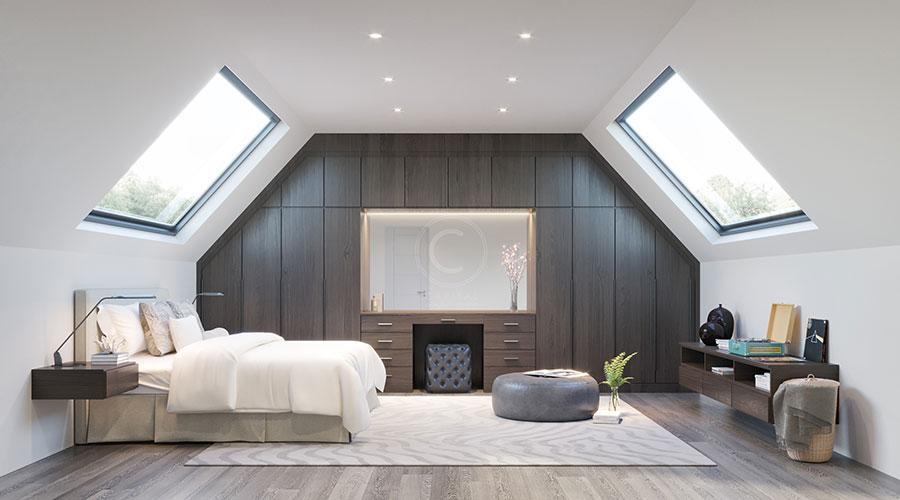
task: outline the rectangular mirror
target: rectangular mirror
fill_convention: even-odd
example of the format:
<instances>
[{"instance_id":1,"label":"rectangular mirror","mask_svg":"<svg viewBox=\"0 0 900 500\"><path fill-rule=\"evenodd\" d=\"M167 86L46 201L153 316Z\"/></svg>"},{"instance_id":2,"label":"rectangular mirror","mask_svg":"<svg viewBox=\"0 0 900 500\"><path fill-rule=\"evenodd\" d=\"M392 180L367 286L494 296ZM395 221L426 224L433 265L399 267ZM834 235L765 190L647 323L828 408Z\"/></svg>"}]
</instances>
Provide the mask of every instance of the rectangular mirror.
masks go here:
<instances>
[{"instance_id":1,"label":"rectangular mirror","mask_svg":"<svg viewBox=\"0 0 900 500\"><path fill-rule=\"evenodd\" d=\"M503 261L503 248L518 245L518 261L524 269L515 294L517 310L528 310L530 304L528 294L532 256L530 252L532 213L528 210L482 211L449 211L367 210L363 217L363 292L367 292L362 308L369 311L372 296L383 296L383 311L441 310L446 311L489 310L511 310L514 292Z\"/></svg>"}]
</instances>

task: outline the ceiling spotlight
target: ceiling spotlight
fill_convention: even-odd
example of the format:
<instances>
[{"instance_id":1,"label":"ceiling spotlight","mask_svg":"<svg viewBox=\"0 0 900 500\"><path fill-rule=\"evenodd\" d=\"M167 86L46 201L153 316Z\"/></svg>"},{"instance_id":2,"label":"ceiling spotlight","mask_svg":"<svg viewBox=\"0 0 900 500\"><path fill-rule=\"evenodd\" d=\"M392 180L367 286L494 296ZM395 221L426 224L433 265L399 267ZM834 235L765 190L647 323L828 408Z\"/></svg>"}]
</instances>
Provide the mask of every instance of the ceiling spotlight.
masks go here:
<instances>
[{"instance_id":1,"label":"ceiling spotlight","mask_svg":"<svg viewBox=\"0 0 900 500\"><path fill-rule=\"evenodd\" d=\"M518 80L518 78L514 76L511 76L506 78L509 83L516 83Z\"/></svg>"},{"instance_id":2,"label":"ceiling spotlight","mask_svg":"<svg viewBox=\"0 0 900 500\"><path fill-rule=\"evenodd\" d=\"M384 82L389 83L393 82L394 80L394 78L390 76L386 76L388 77L384 77Z\"/></svg>"},{"instance_id":3,"label":"ceiling spotlight","mask_svg":"<svg viewBox=\"0 0 900 500\"><path fill-rule=\"evenodd\" d=\"M531 39L533 34L525 32L527 33L520 33L519 35L520 39Z\"/></svg>"},{"instance_id":4,"label":"ceiling spotlight","mask_svg":"<svg viewBox=\"0 0 900 500\"><path fill-rule=\"evenodd\" d=\"M367 35L372 39L380 39L384 36L380 33L374 32Z\"/></svg>"},{"instance_id":5,"label":"ceiling spotlight","mask_svg":"<svg viewBox=\"0 0 900 500\"><path fill-rule=\"evenodd\" d=\"M500 107L502 108L498 108L498 112L503 113L504 113L508 112L508 108L504 107Z\"/></svg>"},{"instance_id":6,"label":"ceiling spotlight","mask_svg":"<svg viewBox=\"0 0 900 500\"><path fill-rule=\"evenodd\" d=\"M396 107L392 109L394 113L399 113L403 111L403 109L399 107Z\"/></svg>"}]
</instances>

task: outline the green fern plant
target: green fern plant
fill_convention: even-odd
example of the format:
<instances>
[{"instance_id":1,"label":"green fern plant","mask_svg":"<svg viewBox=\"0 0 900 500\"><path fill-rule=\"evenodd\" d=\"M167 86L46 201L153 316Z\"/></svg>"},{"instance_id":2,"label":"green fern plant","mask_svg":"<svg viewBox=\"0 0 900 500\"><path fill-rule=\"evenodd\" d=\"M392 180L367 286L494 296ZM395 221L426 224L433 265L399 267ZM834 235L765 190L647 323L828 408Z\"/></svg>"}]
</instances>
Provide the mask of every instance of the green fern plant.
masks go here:
<instances>
[{"instance_id":1,"label":"green fern plant","mask_svg":"<svg viewBox=\"0 0 900 500\"><path fill-rule=\"evenodd\" d=\"M610 387L611 391L609 404L610 410L617 411L619 402L618 389L623 385L633 380L633 377L622 377L625 368L629 360L637 354L637 351L627 356L624 351L610 360L604 362L604 373L607 379L601 382Z\"/></svg>"}]
</instances>

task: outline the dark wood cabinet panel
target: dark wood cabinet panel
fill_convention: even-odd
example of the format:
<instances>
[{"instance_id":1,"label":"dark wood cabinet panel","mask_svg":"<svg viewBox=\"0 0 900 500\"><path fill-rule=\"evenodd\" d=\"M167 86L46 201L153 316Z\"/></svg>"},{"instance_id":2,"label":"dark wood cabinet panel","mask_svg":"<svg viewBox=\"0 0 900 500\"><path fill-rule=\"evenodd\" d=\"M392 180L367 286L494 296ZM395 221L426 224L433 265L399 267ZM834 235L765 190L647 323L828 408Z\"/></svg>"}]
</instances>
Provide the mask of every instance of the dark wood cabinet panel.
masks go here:
<instances>
[{"instance_id":1,"label":"dark wood cabinet panel","mask_svg":"<svg viewBox=\"0 0 900 500\"><path fill-rule=\"evenodd\" d=\"M305 158L286 179L282 186L282 206L289 207L324 206L324 158L320 156Z\"/></svg>"},{"instance_id":2,"label":"dark wood cabinet panel","mask_svg":"<svg viewBox=\"0 0 900 500\"><path fill-rule=\"evenodd\" d=\"M573 206L615 206L615 185L601 169L591 158L582 156L573 158Z\"/></svg>"},{"instance_id":3,"label":"dark wood cabinet panel","mask_svg":"<svg viewBox=\"0 0 900 500\"><path fill-rule=\"evenodd\" d=\"M536 277L538 284L536 302L536 367L541 368L562 368L572 366L572 356L571 318L572 310L571 292L572 282L572 208L539 208L536 212L536 246L537 250Z\"/></svg>"},{"instance_id":4,"label":"dark wood cabinet panel","mask_svg":"<svg viewBox=\"0 0 900 500\"><path fill-rule=\"evenodd\" d=\"M615 203L617 207L633 207L633 203L624 192L620 188L616 187L615 192Z\"/></svg>"},{"instance_id":5,"label":"dark wood cabinet panel","mask_svg":"<svg viewBox=\"0 0 900 500\"><path fill-rule=\"evenodd\" d=\"M361 173L362 183L362 207L403 207L405 187L404 158L400 157L363 157L362 162Z\"/></svg>"},{"instance_id":6,"label":"dark wood cabinet panel","mask_svg":"<svg viewBox=\"0 0 900 500\"><path fill-rule=\"evenodd\" d=\"M284 208L282 227L282 291L281 298L282 336L288 340L322 340L324 336L324 214L322 208Z\"/></svg>"},{"instance_id":7,"label":"dark wood cabinet panel","mask_svg":"<svg viewBox=\"0 0 900 500\"><path fill-rule=\"evenodd\" d=\"M360 340L360 214L359 209L335 208L325 208L325 215L325 336L325 340Z\"/></svg>"},{"instance_id":8,"label":"dark wood cabinet panel","mask_svg":"<svg viewBox=\"0 0 900 500\"><path fill-rule=\"evenodd\" d=\"M336 156L324 158L324 200L326 206L343 207L360 207L360 157L351 157Z\"/></svg>"},{"instance_id":9,"label":"dark wood cabinet panel","mask_svg":"<svg viewBox=\"0 0 900 500\"><path fill-rule=\"evenodd\" d=\"M615 208L574 208L573 213L573 347L574 356L573 364L576 369L587 371L596 378L603 379L603 362L616 355L615 336Z\"/></svg>"},{"instance_id":10,"label":"dark wood cabinet panel","mask_svg":"<svg viewBox=\"0 0 900 500\"><path fill-rule=\"evenodd\" d=\"M450 207L491 207L491 157L450 157L448 161L448 203Z\"/></svg>"},{"instance_id":11,"label":"dark wood cabinet panel","mask_svg":"<svg viewBox=\"0 0 900 500\"><path fill-rule=\"evenodd\" d=\"M615 352L638 353L630 362L626 370L626 375L635 377L634 383L654 383L656 366L655 353L655 232L653 227L637 209L629 208L617 208L615 237L616 253L616 287L615 291L616 319Z\"/></svg>"},{"instance_id":12,"label":"dark wood cabinet panel","mask_svg":"<svg viewBox=\"0 0 900 500\"><path fill-rule=\"evenodd\" d=\"M265 207L276 208L281 206L281 189L282 188L278 187L271 193L262 206Z\"/></svg>"},{"instance_id":13,"label":"dark wood cabinet panel","mask_svg":"<svg viewBox=\"0 0 900 500\"><path fill-rule=\"evenodd\" d=\"M492 158L492 207L535 207L535 158L530 156L520 157L509 157L497 156Z\"/></svg>"},{"instance_id":14,"label":"dark wood cabinet panel","mask_svg":"<svg viewBox=\"0 0 900 500\"><path fill-rule=\"evenodd\" d=\"M679 343L695 339L697 326L693 324L693 288L690 265L658 231L655 238L656 278L656 383L678 383L678 360L680 348Z\"/></svg>"},{"instance_id":15,"label":"dark wood cabinet panel","mask_svg":"<svg viewBox=\"0 0 900 500\"><path fill-rule=\"evenodd\" d=\"M572 195L573 183L572 158L565 156L544 156L536 158L536 205L540 207L567 207L572 206Z\"/></svg>"},{"instance_id":16,"label":"dark wood cabinet panel","mask_svg":"<svg viewBox=\"0 0 900 500\"><path fill-rule=\"evenodd\" d=\"M225 293L223 297L201 297L199 301L202 323L206 329L221 327L233 333L242 331L242 287L241 283L242 277L241 232L239 232L228 241L220 250L201 270L200 287L198 291L219 292Z\"/></svg>"},{"instance_id":17,"label":"dark wood cabinet panel","mask_svg":"<svg viewBox=\"0 0 900 500\"><path fill-rule=\"evenodd\" d=\"M410 207L448 207L448 159L445 155L438 157L405 157L406 186L405 206Z\"/></svg>"},{"instance_id":18,"label":"dark wood cabinet panel","mask_svg":"<svg viewBox=\"0 0 900 500\"><path fill-rule=\"evenodd\" d=\"M242 331L256 331L280 333L281 249L281 210L274 208L260 208L243 229L242 235L243 316Z\"/></svg>"}]
</instances>

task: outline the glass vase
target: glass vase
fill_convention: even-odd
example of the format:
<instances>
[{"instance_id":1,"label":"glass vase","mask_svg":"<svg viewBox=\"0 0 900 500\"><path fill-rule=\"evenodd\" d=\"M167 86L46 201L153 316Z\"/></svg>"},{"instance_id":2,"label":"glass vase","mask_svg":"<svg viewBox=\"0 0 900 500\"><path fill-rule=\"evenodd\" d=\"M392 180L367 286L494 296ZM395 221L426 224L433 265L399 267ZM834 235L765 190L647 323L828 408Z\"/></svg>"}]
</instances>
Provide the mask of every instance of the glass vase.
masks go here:
<instances>
[{"instance_id":1,"label":"glass vase","mask_svg":"<svg viewBox=\"0 0 900 500\"><path fill-rule=\"evenodd\" d=\"M618 411L619 399L618 388L611 388L608 406L608 411Z\"/></svg>"},{"instance_id":2,"label":"glass vase","mask_svg":"<svg viewBox=\"0 0 900 500\"><path fill-rule=\"evenodd\" d=\"M511 282L510 286L511 300L510 311L516 312L518 309L517 303L518 299L518 283Z\"/></svg>"}]
</instances>

